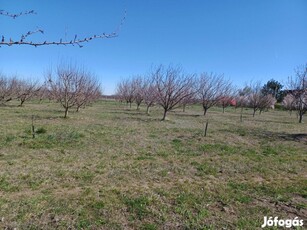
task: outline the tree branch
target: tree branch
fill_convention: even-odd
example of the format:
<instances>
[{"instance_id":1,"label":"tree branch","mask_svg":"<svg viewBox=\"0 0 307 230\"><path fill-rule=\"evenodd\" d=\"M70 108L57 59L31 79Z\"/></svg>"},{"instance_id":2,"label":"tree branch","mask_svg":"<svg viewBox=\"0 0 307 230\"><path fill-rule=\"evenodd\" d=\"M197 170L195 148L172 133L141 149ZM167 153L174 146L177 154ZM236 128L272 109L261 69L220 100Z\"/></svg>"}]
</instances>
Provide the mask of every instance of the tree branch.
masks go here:
<instances>
[{"instance_id":1,"label":"tree branch","mask_svg":"<svg viewBox=\"0 0 307 230\"><path fill-rule=\"evenodd\" d=\"M34 10L26 11L21 12L16 14L12 14L6 11L2 10L0 10L0 15L11 17L11 18L15 19L20 16L25 15L32 14L36 14L36 12Z\"/></svg>"},{"instance_id":2,"label":"tree branch","mask_svg":"<svg viewBox=\"0 0 307 230\"><path fill-rule=\"evenodd\" d=\"M22 35L22 37L20 41L16 41L14 42L11 38L10 41L6 41L4 40L4 36L2 36L2 40L0 43L0 47L3 45L9 46L16 45L28 45L38 47L38 46L49 45L65 45L63 46L69 45L73 45L71 46L77 45L81 48L84 47L80 44L83 43L88 42L94 39L111 38L113 38L119 36L115 33L107 34L103 33L102 35L95 35L81 39L76 39L76 35L75 38L75 39L68 41L64 41L61 39L58 41L47 41L41 42L25 41L22 39L26 37L26 35ZM28 36L35 33L39 32L43 33L42 29L38 31L34 31L30 33Z\"/></svg>"},{"instance_id":3,"label":"tree branch","mask_svg":"<svg viewBox=\"0 0 307 230\"><path fill-rule=\"evenodd\" d=\"M6 39L2 34L2 37L0 43L0 47L6 45L4 46L23 45L27 45L36 47L40 46L49 45L61 45L65 46L70 45L74 46L75 45L79 46L81 48L83 47L82 43L85 43L95 39L112 38L117 37L120 30L126 18L126 11L125 9L124 16L119 25L114 32L109 34L103 33L99 35L94 35L78 39L76 34L73 39L69 41L63 41L63 39L62 38L57 41L46 41L48 40L35 42L36 41L25 41L28 37L36 33L40 33L44 34L44 31L42 29L38 29L33 31L29 31L25 34L22 34L19 41L15 41L14 42L12 38ZM22 15L33 14L37 14L33 11L34 10L21 12L17 14L10 14L10 13L3 10L0 10L0 15L6 16L10 17L14 19Z\"/></svg>"}]
</instances>

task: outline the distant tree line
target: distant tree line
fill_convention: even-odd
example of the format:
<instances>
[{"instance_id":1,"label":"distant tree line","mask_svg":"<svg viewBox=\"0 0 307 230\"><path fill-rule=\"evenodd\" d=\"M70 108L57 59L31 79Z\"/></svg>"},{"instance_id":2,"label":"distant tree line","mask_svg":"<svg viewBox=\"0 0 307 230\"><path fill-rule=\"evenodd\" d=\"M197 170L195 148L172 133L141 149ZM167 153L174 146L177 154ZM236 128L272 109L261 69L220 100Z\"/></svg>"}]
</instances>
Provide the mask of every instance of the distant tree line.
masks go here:
<instances>
[{"instance_id":1,"label":"distant tree line","mask_svg":"<svg viewBox=\"0 0 307 230\"><path fill-rule=\"evenodd\" d=\"M307 98L306 79L307 65L296 71L296 76L290 79L286 90L282 90L283 86L281 83L272 79L262 86L260 82L251 83L240 89L236 89L233 85L230 80L226 79L223 74L211 73L201 73L200 75L185 73L182 67L174 66L166 66L160 65L150 69L149 74L141 75L137 75L121 80L118 84L116 90L116 98L121 101L127 103L131 109L132 102L136 104L138 111L142 102L146 107L146 111L149 115L150 108L156 105L163 108L163 113L162 120L165 120L168 112L177 108L182 107L184 112L186 105L197 104L202 105L204 115L206 115L209 109L214 106L218 106L222 107L224 112L225 108L232 105L236 108L241 108L241 119L242 117L243 108L252 108L254 117L258 110L259 114L269 109L273 109L276 103L282 103L285 109L296 110L299 117L299 122L302 122L302 118L306 111L306 107Z\"/></svg>"},{"instance_id":2,"label":"distant tree line","mask_svg":"<svg viewBox=\"0 0 307 230\"><path fill-rule=\"evenodd\" d=\"M152 68L147 75L136 75L122 80L118 83L116 91L116 98L130 106L135 103L139 111L141 103L145 105L147 114L150 114L150 108L154 106L160 106L163 110L162 120L165 120L168 112L180 107L185 111L186 105L199 104L202 106L205 117L209 109L215 106L223 107L223 112L227 106L233 106L236 108L241 108L241 120L242 118L243 108L252 108L254 117L257 111L261 114L264 111L273 108L277 102L281 103L284 109L296 112L299 122L302 123L303 117L307 110L307 64L300 67L295 70L295 75L289 78L286 89L282 90L283 86L279 82L272 79L262 86L259 82L251 83L240 89L235 88L232 83L221 74L203 72L199 75L187 73L179 66L166 66L160 65ZM100 84L93 74L76 65L68 64L62 64L57 66L55 70L50 70L46 75L46 80L43 84L33 81L18 79L18 77L8 77L0 73L0 105L4 105L11 101L15 100L19 100L19 106L24 106L25 102L34 99L41 101L44 100L55 101L63 107L65 119L68 115L68 111L73 109L78 111L100 98L102 94Z\"/></svg>"}]
</instances>

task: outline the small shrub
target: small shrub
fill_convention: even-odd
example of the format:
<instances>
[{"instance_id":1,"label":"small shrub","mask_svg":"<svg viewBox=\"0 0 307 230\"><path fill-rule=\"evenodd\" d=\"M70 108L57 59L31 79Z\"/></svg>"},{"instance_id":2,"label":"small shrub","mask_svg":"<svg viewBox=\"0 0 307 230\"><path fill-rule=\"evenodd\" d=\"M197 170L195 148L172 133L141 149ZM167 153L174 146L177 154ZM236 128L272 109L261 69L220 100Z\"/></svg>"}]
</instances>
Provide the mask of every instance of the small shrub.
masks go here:
<instances>
[{"instance_id":1,"label":"small shrub","mask_svg":"<svg viewBox=\"0 0 307 230\"><path fill-rule=\"evenodd\" d=\"M281 104L277 103L276 105L275 103L275 110L285 110L284 106Z\"/></svg>"},{"instance_id":2,"label":"small shrub","mask_svg":"<svg viewBox=\"0 0 307 230\"><path fill-rule=\"evenodd\" d=\"M9 136L6 136L5 141L6 143L11 142L15 139L15 136L11 135L7 135Z\"/></svg>"},{"instance_id":3,"label":"small shrub","mask_svg":"<svg viewBox=\"0 0 307 230\"><path fill-rule=\"evenodd\" d=\"M47 130L45 128L41 127L42 128L38 128L36 131L37 134L43 134L47 132Z\"/></svg>"},{"instance_id":4,"label":"small shrub","mask_svg":"<svg viewBox=\"0 0 307 230\"><path fill-rule=\"evenodd\" d=\"M265 155L276 155L278 154L278 150L276 148L269 146L264 146L262 150L262 154Z\"/></svg>"},{"instance_id":5,"label":"small shrub","mask_svg":"<svg viewBox=\"0 0 307 230\"><path fill-rule=\"evenodd\" d=\"M237 132L239 136L246 136L247 134L246 130L244 129L238 129Z\"/></svg>"}]
</instances>

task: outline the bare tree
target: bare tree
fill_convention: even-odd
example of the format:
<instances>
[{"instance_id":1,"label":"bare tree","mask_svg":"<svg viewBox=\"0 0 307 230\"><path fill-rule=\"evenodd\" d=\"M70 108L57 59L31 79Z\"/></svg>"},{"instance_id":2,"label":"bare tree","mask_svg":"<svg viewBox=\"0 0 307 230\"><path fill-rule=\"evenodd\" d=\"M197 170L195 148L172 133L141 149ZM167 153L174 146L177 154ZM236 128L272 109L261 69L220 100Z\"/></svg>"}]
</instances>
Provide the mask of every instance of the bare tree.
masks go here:
<instances>
[{"instance_id":1,"label":"bare tree","mask_svg":"<svg viewBox=\"0 0 307 230\"><path fill-rule=\"evenodd\" d=\"M217 105L221 107L222 107L223 111L223 113L225 112L225 108L230 107L228 106L232 106L236 107L237 105L236 98L236 94L237 90L233 87L231 86L230 85L231 89L226 91L224 96L218 101Z\"/></svg>"},{"instance_id":2,"label":"bare tree","mask_svg":"<svg viewBox=\"0 0 307 230\"><path fill-rule=\"evenodd\" d=\"M292 96L294 108L295 108L298 114L299 119L299 123L302 123L303 115L306 113L307 109L307 64L304 65L300 67L298 67L295 71L295 77L289 77L288 84L288 90L286 90L286 94Z\"/></svg>"},{"instance_id":3,"label":"bare tree","mask_svg":"<svg viewBox=\"0 0 307 230\"><path fill-rule=\"evenodd\" d=\"M134 88L130 79L125 79L123 80L117 84L116 93L116 94L120 99L121 101L125 101L126 103L130 105L130 109L133 102L134 102L135 90L135 86Z\"/></svg>"},{"instance_id":4,"label":"bare tree","mask_svg":"<svg viewBox=\"0 0 307 230\"><path fill-rule=\"evenodd\" d=\"M42 86L39 86L37 82L32 81L18 80L17 83L17 99L21 100L20 101L20 106L24 106L22 105L27 101L31 99L36 95L37 95L41 87Z\"/></svg>"},{"instance_id":5,"label":"bare tree","mask_svg":"<svg viewBox=\"0 0 307 230\"><path fill-rule=\"evenodd\" d=\"M247 86L246 85L243 89L239 89L236 94L235 98L236 102L235 108L241 107L241 110L243 107L247 107L247 98L248 96L251 92L251 88Z\"/></svg>"},{"instance_id":6,"label":"bare tree","mask_svg":"<svg viewBox=\"0 0 307 230\"><path fill-rule=\"evenodd\" d=\"M242 89L239 89L235 98L236 102L235 108L236 110L239 106L241 108L240 113L240 120L242 123L243 119L243 109L248 106L248 95L251 93L252 89L250 87L246 86Z\"/></svg>"},{"instance_id":7,"label":"bare tree","mask_svg":"<svg viewBox=\"0 0 307 230\"><path fill-rule=\"evenodd\" d=\"M174 67L170 66L167 68L161 65L161 66L157 67L154 75L154 79L155 87L157 91L157 103L162 107L164 111L162 120L165 120L167 113L168 112L176 108L180 107L180 103L186 98L190 96L195 93L189 90L190 88L194 88L193 86L195 83L195 76L192 74L185 74L181 67Z\"/></svg>"},{"instance_id":8,"label":"bare tree","mask_svg":"<svg viewBox=\"0 0 307 230\"><path fill-rule=\"evenodd\" d=\"M293 110L297 109L295 107L295 97L293 95L289 94L285 96L282 102L283 107L287 110L289 110L291 116L292 113L292 109Z\"/></svg>"},{"instance_id":9,"label":"bare tree","mask_svg":"<svg viewBox=\"0 0 307 230\"><path fill-rule=\"evenodd\" d=\"M153 107L155 104L157 100L157 92L156 88L154 84L154 73L151 73L148 77L144 78L144 90L143 92L144 102L146 105L146 112L148 116L149 114L150 107Z\"/></svg>"},{"instance_id":10,"label":"bare tree","mask_svg":"<svg viewBox=\"0 0 307 230\"><path fill-rule=\"evenodd\" d=\"M252 83L248 86L246 88L250 89L246 99L247 101L246 103L247 107L252 108L253 110L253 118L258 110L261 115L261 113L264 109L274 108L276 101L275 97L270 94L265 95L262 91L261 83L259 82L254 82L256 83Z\"/></svg>"},{"instance_id":11,"label":"bare tree","mask_svg":"<svg viewBox=\"0 0 307 230\"><path fill-rule=\"evenodd\" d=\"M0 74L0 103L3 104L12 100L16 98L17 96L18 81L16 77L8 78L7 76Z\"/></svg>"},{"instance_id":12,"label":"bare tree","mask_svg":"<svg viewBox=\"0 0 307 230\"><path fill-rule=\"evenodd\" d=\"M250 90L249 94L247 96L247 104L246 102L247 107L252 108L253 110L253 118L258 110L259 110L261 101L262 94L261 91L261 83L259 82L255 82L257 83L250 83L250 85L248 87Z\"/></svg>"},{"instance_id":13,"label":"bare tree","mask_svg":"<svg viewBox=\"0 0 307 230\"><path fill-rule=\"evenodd\" d=\"M58 66L55 73L51 72L48 73L48 82L50 89L50 91L55 99L62 105L65 111L64 118L66 118L68 114L69 109L80 106L80 103L86 101L88 97L86 94L88 91L87 87L91 88L91 85L92 81L90 81L90 74L83 69L78 68L77 66L71 65L65 65L63 64Z\"/></svg>"},{"instance_id":14,"label":"bare tree","mask_svg":"<svg viewBox=\"0 0 307 230\"><path fill-rule=\"evenodd\" d=\"M194 85L190 88L187 88L186 90L186 94L190 95L186 97L185 97L180 104L181 104L182 108L182 111L185 112L186 108L187 105L196 104L197 102L197 100L195 98L195 94L197 90L196 88L191 88L194 87L196 86Z\"/></svg>"},{"instance_id":15,"label":"bare tree","mask_svg":"<svg viewBox=\"0 0 307 230\"><path fill-rule=\"evenodd\" d=\"M10 37L6 39L4 35L1 36L0 44L0 48L3 45L7 46L20 45L27 45L36 47L40 46L51 45L65 45L63 46L72 45L72 46L76 45L82 48L83 46L82 44L90 41L96 39L113 38L118 36L118 33L123 24L125 20L126 12L120 24L114 32L108 34L104 33L80 38L76 35L70 40L64 40L60 38L56 41L50 41L46 40L38 41L28 40L30 36L37 33L44 34L44 30L42 29L31 30L24 34L21 34L19 38L14 38ZM7 12L3 10L0 10L0 16L6 16L13 19L16 19L22 16L29 15L33 15L38 14L33 10L25 11L17 13L13 13Z\"/></svg>"},{"instance_id":16,"label":"bare tree","mask_svg":"<svg viewBox=\"0 0 307 230\"><path fill-rule=\"evenodd\" d=\"M273 95L269 94L265 95L261 94L259 105L259 114L261 114L264 110L273 109L275 108L275 105L277 101L276 99Z\"/></svg>"},{"instance_id":17,"label":"bare tree","mask_svg":"<svg viewBox=\"0 0 307 230\"><path fill-rule=\"evenodd\" d=\"M245 95L237 95L235 98L236 103L235 105L235 109L240 108L238 107L243 108L247 105L247 100Z\"/></svg>"},{"instance_id":18,"label":"bare tree","mask_svg":"<svg viewBox=\"0 0 307 230\"><path fill-rule=\"evenodd\" d=\"M226 96L221 99L218 104L218 105L222 107L223 111L223 113L225 112L225 108L229 107L230 106L236 106L236 101L235 103L234 97L229 95L230 96Z\"/></svg>"},{"instance_id":19,"label":"bare tree","mask_svg":"<svg viewBox=\"0 0 307 230\"><path fill-rule=\"evenodd\" d=\"M232 88L231 83L229 80L225 80L223 75L213 74L214 73L207 74L209 73L204 73L200 75L199 82L198 81L199 88L197 94L197 96L201 103L204 111L205 116L209 108L216 105L221 99L230 93Z\"/></svg>"},{"instance_id":20,"label":"bare tree","mask_svg":"<svg viewBox=\"0 0 307 230\"><path fill-rule=\"evenodd\" d=\"M53 99L53 98L52 94L49 87L48 88L48 84L44 83L40 88L38 92L35 94L35 98L39 100L40 104L43 100L47 100L48 98L49 102Z\"/></svg>"},{"instance_id":21,"label":"bare tree","mask_svg":"<svg viewBox=\"0 0 307 230\"><path fill-rule=\"evenodd\" d=\"M253 118L255 115L257 110L259 110L260 98L260 94L258 93L253 93L249 95L248 98L248 107L253 109Z\"/></svg>"},{"instance_id":22,"label":"bare tree","mask_svg":"<svg viewBox=\"0 0 307 230\"><path fill-rule=\"evenodd\" d=\"M80 92L77 98L76 99L76 111L78 112L81 107L84 108L85 108L85 106L90 104L94 101L100 98L102 94L101 89L101 87L98 81L94 78L92 74L86 72L82 72L84 76L80 82Z\"/></svg>"},{"instance_id":23,"label":"bare tree","mask_svg":"<svg viewBox=\"0 0 307 230\"><path fill-rule=\"evenodd\" d=\"M134 76L131 81L131 89L133 93L133 97L135 102L137 106L137 110L139 110L139 108L144 99L144 89L145 91L144 81L142 77L140 76Z\"/></svg>"}]
</instances>

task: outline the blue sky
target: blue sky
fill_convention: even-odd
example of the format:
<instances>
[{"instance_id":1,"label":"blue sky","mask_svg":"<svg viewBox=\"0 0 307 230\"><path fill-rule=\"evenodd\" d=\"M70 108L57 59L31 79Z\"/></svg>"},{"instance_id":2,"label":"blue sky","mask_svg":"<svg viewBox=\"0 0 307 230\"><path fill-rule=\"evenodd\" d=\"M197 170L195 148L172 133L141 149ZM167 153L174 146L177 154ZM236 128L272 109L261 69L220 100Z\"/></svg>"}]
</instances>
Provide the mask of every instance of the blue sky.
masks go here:
<instances>
[{"instance_id":1,"label":"blue sky","mask_svg":"<svg viewBox=\"0 0 307 230\"><path fill-rule=\"evenodd\" d=\"M18 75L23 78L44 79L44 71L64 60L80 64L96 74L100 79L106 94L113 94L117 83L122 78L137 74L145 74L152 65L165 64L179 64L188 72L192 73L211 72L224 73L225 77L230 78L236 85L241 86L246 82L261 80L263 84L272 78L285 83L289 75L293 75L294 68L307 62L307 0L145 0L126 0L98 1L90 0L84 1L78 0L72 1L10 0L0 0L0 9L15 13L26 10L35 10L38 14L20 17L14 20L5 16L0 17L0 35L17 40L27 31L41 28L45 31L44 35L37 34L32 36L32 40L47 40L72 39L76 34L80 37L96 34L111 33L117 28L126 10L128 15L117 38L110 39L96 40L86 44L83 48L73 47L49 46L35 48L23 46L0 47L0 72L9 75Z\"/></svg>"}]
</instances>

